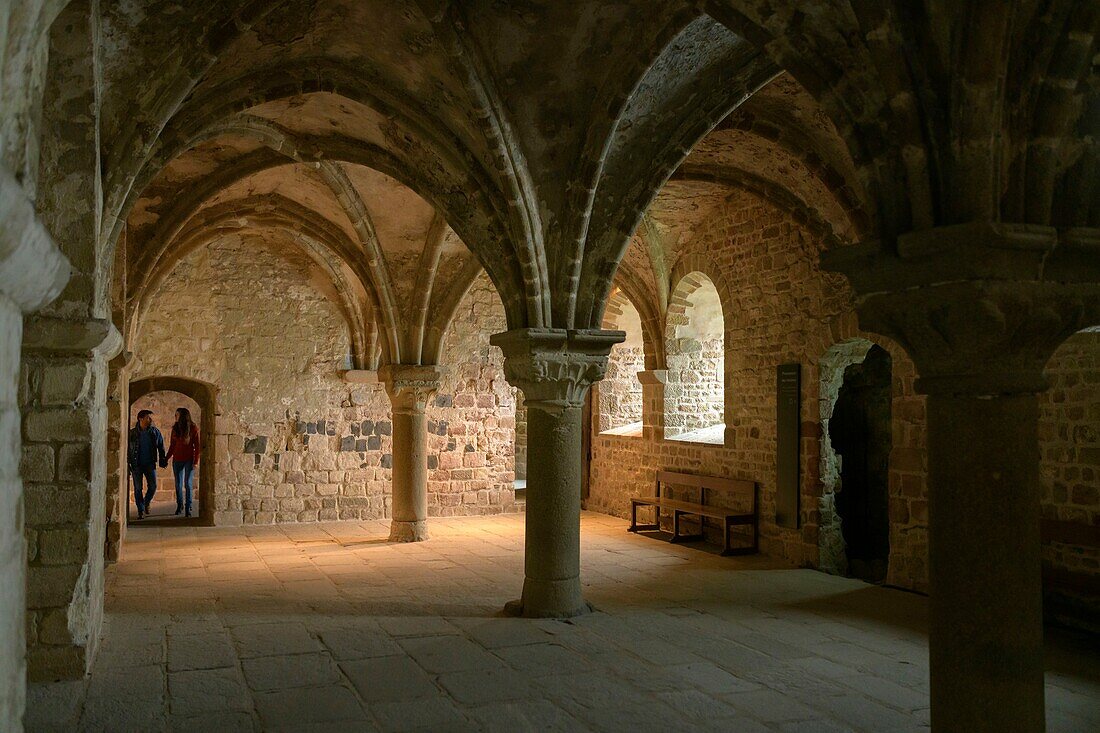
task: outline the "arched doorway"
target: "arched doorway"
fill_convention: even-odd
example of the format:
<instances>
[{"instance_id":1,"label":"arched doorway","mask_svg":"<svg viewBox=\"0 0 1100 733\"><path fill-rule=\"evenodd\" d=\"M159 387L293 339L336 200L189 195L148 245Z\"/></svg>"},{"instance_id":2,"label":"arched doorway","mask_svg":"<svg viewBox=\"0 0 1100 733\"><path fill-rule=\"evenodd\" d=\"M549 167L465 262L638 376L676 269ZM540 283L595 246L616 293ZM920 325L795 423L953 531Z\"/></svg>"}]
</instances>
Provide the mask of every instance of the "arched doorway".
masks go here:
<instances>
[{"instance_id":1,"label":"arched doorway","mask_svg":"<svg viewBox=\"0 0 1100 733\"><path fill-rule=\"evenodd\" d=\"M889 457L892 444L891 423L891 358L887 351L872 344L860 361L846 365L827 424L827 440L839 463L839 473L834 490L835 512L839 521L848 575L872 582L882 582L886 577L889 553Z\"/></svg>"},{"instance_id":2,"label":"arched doorway","mask_svg":"<svg viewBox=\"0 0 1100 733\"><path fill-rule=\"evenodd\" d=\"M218 459L214 434L216 419L216 386L204 382L183 377L165 376L141 379L130 383L127 416L139 400L155 392L176 392L194 400L200 411L200 416L197 420L202 438L202 457L199 463L198 477L198 523L212 525L214 514L214 485L216 463ZM170 425L160 425L167 443ZM132 495L132 482L128 487Z\"/></svg>"}]
</instances>

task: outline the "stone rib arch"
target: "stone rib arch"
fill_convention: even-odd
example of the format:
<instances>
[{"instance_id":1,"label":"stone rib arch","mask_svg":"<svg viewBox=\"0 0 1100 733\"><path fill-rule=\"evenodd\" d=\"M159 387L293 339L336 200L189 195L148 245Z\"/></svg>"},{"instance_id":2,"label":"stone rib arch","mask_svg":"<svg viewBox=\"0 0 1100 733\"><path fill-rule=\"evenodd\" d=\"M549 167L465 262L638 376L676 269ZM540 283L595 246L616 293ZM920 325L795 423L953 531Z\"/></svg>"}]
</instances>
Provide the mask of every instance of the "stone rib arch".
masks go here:
<instances>
[{"instance_id":1,"label":"stone rib arch","mask_svg":"<svg viewBox=\"0 0 1100 733\"><path fill-rule=\"evenodd\" d=\"M447 288L441 290L437 288L433 289L429 309L430 315L425 328L422 364L438 364L441 355L444 336L454 317L460 303L483 270L476 257L470 256L461 265Z\"/></svg>"},{"instance_id":2,"label":"stone rib arch","mask_svg":"<svg viewBox=\"0 0 1100 733\"><path fill-rule=\"evenodd\" d=\"M649 289L632 270L620 263L615 279L615 284L622 296L626 298L638 312L641 320L643 344L645 355L645 369L650 370L665 369L666 363L664 335L664 315L657 304L653 302ZM618 330L607 325L606 314L611 302L610 298L600 325L604 330Z\"/></svg>"},{"instance_id":3,"label":"stone rib arch","mask_svg":"<svg viewBox=\"0 0 1100 733\"><path fill-rule=\"evenodd\" d=\"M670 43L638 83L640 100L648 86L659 87L664 75L681 81L668 82L674 92L656 109L626 109L623 114L639 117L611 150L594 199L579 290L581 294L576 306L577 320L593 328L612 284L608 275L622 257L648 206L693 145L735 108L778 73L780 69L737 36L704 19L697 19L690 27L703 37L697 41L686 29ZM688 76L693 78L692 84L684 84L685 72L667 58L687 51L693 41L709 48ZM639 156L623 153L653 138L661 141L652 155Z\"/></svg>"},{"instance_id":4,"label":"stone rib arch","mask_svg":"<svg viewBox=\"0 0 1100 733\"><path fill-rule=\"evenodd\" d=\"M519 146L502 99L477 49L472 46L464 35L454 30L465 25L460 4L450 3L432 19L436 34L463 69L463 82L474 103L475 116L488 143L494 166L502 174L506 200L510 208L519 213L514 217L508 217L508 229L520 247L519 258L526 305L526 321L509 322L513 328L527 325L535 327L552 324L551 300L545 284L549 279L543 239L543 227L537 194L525 162L518 157Z\"/></svg>"},{"instance_id":5,"label":"stone rib arch","mask_svg":"<svg viewBox=\"0 0 1100 733\"><path fill-rule=\"evenodd\" d=\"M128 335L131 348L137 341L144 304L184 256L221 236L238 234L242 231L272 229L284 232L288 240L298 246L327 272L336 290L341 296L340 307L349 325L353 347L353 361L356 368L367 368L372 364L375 350L380 345L384 354L388 354L388 344L398 336L393 331L386 333L380 344L376 332L376 314L379 307L367 275L362 269L353 247L341 230L314 213L287 200L272 202L268 197L258 200L235 201L202 211L203 217L161 249L149 269L145 270L127 295Z\"/></svg>"},{"instance_id":6,"label":"stone rib arch","mask_svg":"<svg viewBox=\"0 0 1100 733\"><path fill-rule=\"evenodd\" d=\"M728 0L702 0L700 8L768 54L777 65L789 73L817 99L847 145L866 197L866 207L875 231L886 237L920 224L927 226L936 219L931 182L936 176L925 173L937 160L928 154L927 121L920 119L911 73L898 73L894 70L911 68L900 55L905 45L886 7L862 5L828 23L814 25L798 5L788 0L770 5L766 16L745 3ZM862 30L876 28L874 39ZM882 78L884 66L892 75ZM846 78L859 72L864 78ZM883 123L888 120L897 120L893 125Z\"/></svg>"},{"instance_id":7,"label":"stone rib arch","mask_svg":"<svg viewBox=\"0 0 1100 733\"><path fill-rule=\"evenodd\" d=\"M121 221L147 185L168 162L209 134L210 120L223 120L267 102L316 93L332 93L383 116L401 128L392 130L391 149L384 150L374 143L358 140L345 142L341 156L317 155L329 159L362 157L354 149L361 146L386 160L370 166L382 170L418 193L446 214L449 224L478 255L503 295L512 320L524 318L524 281L519 260L509 244L506 223L511 207L501 196L470 147L463 140L415 122L416 118L430 122L435 119L425 112L420 118L404 113L391 89L393 99L386 99L351 70L324 60L313 64L301 63L281 75L257 74L236 79L230 86L214 88L194 101L176 117L127 180L113 182L110 192L121 199L113 200L105 219L112 237L117 237Z\"/></svg>"},{"instance_id":8,"label":"stone rib arch","mask_svg":"<svg viewBox=\"0 0 1100 733\"><path fill-rule=\"evenodd\" d=\"M252 174L275 167L296 162L316 168L339 163L365 166L386 174L409 188L444 214L448 224L464 242L490 239L504 241L493 230L484 228L485 221L467 213L452 219L453 207L448 208L448 196L460 197L463 202L469 202L458 183L442 198L430 180L408 166L406 162L388 150L375 145L337 136L316 137L291 135L271 124L255 125L248 118L229 120L211 127L195 138L195 144L229 132L254 137L264 142L265 148L246 155L217 173L215 177L188 194L158 228L159 234L151 235L163 239L168 233L184 224L193 209L225 187ZM522 299L515 287L500 289L498 278L514 283L508 258L501 256L490 260L496 264L486 269L501 293L507 311L514 315L522 309Z\"/></svg>"}]
</instances>

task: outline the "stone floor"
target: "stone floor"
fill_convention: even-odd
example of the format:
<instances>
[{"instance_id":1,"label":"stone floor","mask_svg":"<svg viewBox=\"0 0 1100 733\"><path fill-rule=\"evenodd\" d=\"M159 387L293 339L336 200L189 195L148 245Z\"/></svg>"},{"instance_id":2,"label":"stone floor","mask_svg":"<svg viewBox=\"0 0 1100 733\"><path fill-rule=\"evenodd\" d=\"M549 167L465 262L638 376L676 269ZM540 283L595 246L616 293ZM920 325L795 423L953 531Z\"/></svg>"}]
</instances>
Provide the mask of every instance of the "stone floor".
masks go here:
<instances>
[{"instance_id":1,"label":"stone floor","mask_svg":"<svg viewBox=\"0 0 1100 733\"><path fill-rule=\"evenodd\" d=\"M928 726L925 598L806 570L784 568L765 558L729 558L626 533L623 520L589 512L583 516L583 564L588 597L600 611L571 621L535 621L501 618L497 611L519 590L522 574L523 515L432 521L433 540L416 545L390 545L385 522L226 529L143 525L131 527L123 561L110 569L104 641L89 681L31 687L29 692L27 730L148 731L360 730L493 731L914 731ZM1051 731L1100 730L1100 657L1095 642L1050 633L1047 682Z\"/></svg>"}]
</instances>

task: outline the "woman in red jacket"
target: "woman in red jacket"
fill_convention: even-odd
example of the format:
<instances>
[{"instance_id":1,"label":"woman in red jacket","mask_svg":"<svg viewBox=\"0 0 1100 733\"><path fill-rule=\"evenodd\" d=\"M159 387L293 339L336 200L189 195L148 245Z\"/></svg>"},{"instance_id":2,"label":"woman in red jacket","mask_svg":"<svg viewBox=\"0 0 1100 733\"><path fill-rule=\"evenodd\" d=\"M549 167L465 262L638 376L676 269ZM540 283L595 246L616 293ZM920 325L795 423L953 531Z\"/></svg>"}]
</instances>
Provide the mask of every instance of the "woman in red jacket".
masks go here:
<instances>
[{"instance_id":1,"label":"woman in red jacket","mask_svg":"<svg viewBox=\"0 0 1100 733\"><path fill-rule=\"evenodd\" d=\"M175 514L179 515L185 508L187 517L191 517L192 501L192 474L198 464L201 451L199 432L192 420L189 410L181 407L176 410L175 415L176 421L172 429L170 445L164 461L166 465L168 459L172 459L177 506ZM184 487L186 491L186 505L184 501Z\"/></svg>"}]
</instances>

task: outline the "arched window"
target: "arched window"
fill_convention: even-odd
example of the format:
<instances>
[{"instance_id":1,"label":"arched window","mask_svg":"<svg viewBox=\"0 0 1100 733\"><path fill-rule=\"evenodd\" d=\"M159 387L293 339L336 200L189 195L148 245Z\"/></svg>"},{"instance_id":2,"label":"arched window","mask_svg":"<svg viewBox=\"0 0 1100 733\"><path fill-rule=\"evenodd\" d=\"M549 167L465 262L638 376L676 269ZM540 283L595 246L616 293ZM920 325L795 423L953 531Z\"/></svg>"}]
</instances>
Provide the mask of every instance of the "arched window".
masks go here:
<instances>
[{"instance_id":1,"label":"arched window","mask_svg":"<svg viewBox=\"0 0 1100 733\"><path fill-rule=\"evenodd\" d=\"M724 320L722 306L717 289L709 277L700 272L692 272L680 279L670 298L666 327L668 380L666 388L665 436L682 441L722 444L724 436Z\"/></svg>"},{"instance_id":2,"label":"arched window","mask_svg":"<svg viewBox=\"0 0 1100 733\"><path fill-rule=\"evenodd\" d=\"M604 315L603 328L610 330L626 331L626 340L612 348L609 358L606 376L596 385L598 417L598 428L601 433L624 435L642 435L642 388L637 376L638 372L645 369L645 359L642 334L641 318L637 309L621 291L617 289L611 293Z\"/></svg>"},{"instance_id":3,"label":"arched window","mask_svg":"<svg viewBox=\"0 0 1100 733\"><path fill-rule=\"evenodd\" d=\"M1063 342L1048 361L1044 373L1050 386L1046 392L1039 395L1039 416L1038 429L1043 530L1043 568L1045 577L1044 606L1054 617L1074 625L1092 625L1100 612L1100 600L1079 590L1100 581L1100 545L1097 530L1100 525L1100 326L1078 332Z\"/></svg>"}]
</instances>

